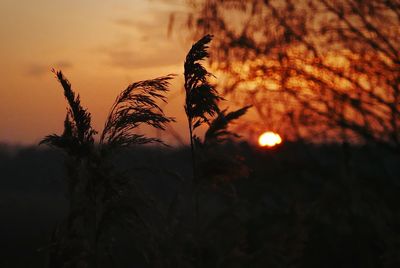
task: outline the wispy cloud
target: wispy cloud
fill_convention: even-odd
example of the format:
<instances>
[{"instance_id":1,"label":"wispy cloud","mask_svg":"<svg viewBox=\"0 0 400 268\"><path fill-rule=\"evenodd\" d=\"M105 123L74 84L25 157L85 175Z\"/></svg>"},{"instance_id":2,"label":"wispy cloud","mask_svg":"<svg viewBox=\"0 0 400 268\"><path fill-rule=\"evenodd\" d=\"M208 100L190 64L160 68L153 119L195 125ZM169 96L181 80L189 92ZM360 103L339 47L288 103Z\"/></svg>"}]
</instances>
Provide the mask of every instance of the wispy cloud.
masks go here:
<instances>
[{"instance_id":1,"label":"wispy cloud","mask_svg":"<svg viewBox=\"0 0 400 268\"><path fill-rule=\"evenodd\" d=\"M159 35L166 36L168 22L172 11L168 10L152 10L151 13L147 13L140 17L133 18L129 17L121 17L113 20L112 22L117 26L125 28L134 30L140 34L145 35L150 35L154 36Z\"/></svg>"},{"instance_id":2,"label":"wispy cloud","mask_svg":"<svg viewBox=\"0 0 400 268\"><path fill-rule=\"evenodd\" d=\"M114 41L113 43L105 47L101 48L101 53L106 56L107 63L122 68L129 69L157 67L179 64L183 59L184 53L179 44L175 41L168 38L168 24L171 12L168 10L153 10L151 14L135 18L122 17L117 19L111 20L114 24L123 28L119 36L119 40ZM125 32L123 29L131 30Z\"/></svg>"},{"instance_id":3,"label":"wispy cloud","mask_svg":"<svg viewBox=\"0 0 400 268\"><path fill-rule=\"evenodd\" d=\"M107 58L107 62L115 66L127 69L144 68L148 68L158 66L164 66L178 64L182 60L181 58L174 47L168 46L161 47L156 45L143 46L135 46L135 44L130 45L120 46L111 46L101 49Z\"/></svg>"},{"instance_id":4,"label":"wispy cloud","mask_svg":"<svg viewBox=\"0 0 400 268\"><path fill-rule=\"evenodd\" d=\"M72 68L73 66L71 62L63 60L59 60L61 61L57 61L52 64L40 63L31 63L26 66L25 73L28 75L37 77L40 76L48 74L52 68L63 69L63 70Z\"/></svg>"}]
</instances>

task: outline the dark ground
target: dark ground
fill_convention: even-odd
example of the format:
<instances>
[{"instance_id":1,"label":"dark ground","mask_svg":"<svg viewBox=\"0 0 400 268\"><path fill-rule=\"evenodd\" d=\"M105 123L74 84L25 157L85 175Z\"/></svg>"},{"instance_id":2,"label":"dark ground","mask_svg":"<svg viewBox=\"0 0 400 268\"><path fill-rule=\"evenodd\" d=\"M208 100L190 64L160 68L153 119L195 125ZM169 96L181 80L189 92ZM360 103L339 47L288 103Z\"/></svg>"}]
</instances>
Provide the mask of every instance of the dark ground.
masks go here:
<instances>
[{"instance_id":1,"label":"dark ground","mask_svg":"<svg viewBox=\"0 0 400 268\"><path fill-rule=\"evenodd\" d=\"M242 144L226 146L226 153L231 154L234 147L244 158L248 168L248 176L232 181L237 197L228 202L214 189L203 196L202 211L205 219L209 219L208 235L212 238L207 242L210 259L217 259L219 255L225 255L222 267L400 267L400 157L372 147L350 148L346 146L334 145L317 146L298 144L286 144L273 150L264 150ZM65 174L63 166L63 156L60 152L48 149L32 147L11 147L3 145L0 149L0 238L2 248L0 252L0 267L8 268L19 267L44 267L49 237L56 223L61 221L67 212L67 204L63 181ZM115 159L116 166L129 172L139 172L143 178L145 188L155 199L162 211L176 191L179 179L170 177L191 178L190 153L186 148L176 149L144 148L125 152ZM133 267L128 264L135 254L130 254L129 239L124 237L116 255L121 260L117 267ZM146 172L147 167L157 167L156 171ZM240 266L228 265L230 259Z\"/></svg>"}]
</instances>

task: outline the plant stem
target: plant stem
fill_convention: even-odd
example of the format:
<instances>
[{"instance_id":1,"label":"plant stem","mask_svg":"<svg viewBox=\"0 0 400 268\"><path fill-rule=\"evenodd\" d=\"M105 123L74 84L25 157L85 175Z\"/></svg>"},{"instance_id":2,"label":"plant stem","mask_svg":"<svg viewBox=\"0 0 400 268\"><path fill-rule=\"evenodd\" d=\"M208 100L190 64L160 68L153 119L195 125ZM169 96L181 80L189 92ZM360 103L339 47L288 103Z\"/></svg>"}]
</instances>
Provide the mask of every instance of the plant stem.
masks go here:
<instances>
[{"instance_id":1,"label":"plant stem","mask_svg":"<svg viewBox=\"0 0 400 268\"><path fill-rule=\"evenodd\" d=\"M192 160L192 168L193 184L194 196L195 218L195 227L197 247L196 251L197 257L197 267L201 267L201 260L199 243L200 233L200 225L199 196L199 180L197 176L196 162L195 151L195 146L193 134L192 118L188 115L188 123L190 139L191 154Z\"/></svg>"},{"instance_id":2,"label":"plant stem","mask_svg":"<svg viewBox=\"0 0 400 268\"><path fill-rule=\"evenodd\" d=\"M190 138L191 151L192 163L192 171L193 181L193 185L195 192L195 205L196 221L198 225L199 215L199 195L198 186L199 182L197 176L196 164L195 149L194 139L193 134L192 120L189 116L188 121L189 130Z\"/></svg>"}]
</instances>

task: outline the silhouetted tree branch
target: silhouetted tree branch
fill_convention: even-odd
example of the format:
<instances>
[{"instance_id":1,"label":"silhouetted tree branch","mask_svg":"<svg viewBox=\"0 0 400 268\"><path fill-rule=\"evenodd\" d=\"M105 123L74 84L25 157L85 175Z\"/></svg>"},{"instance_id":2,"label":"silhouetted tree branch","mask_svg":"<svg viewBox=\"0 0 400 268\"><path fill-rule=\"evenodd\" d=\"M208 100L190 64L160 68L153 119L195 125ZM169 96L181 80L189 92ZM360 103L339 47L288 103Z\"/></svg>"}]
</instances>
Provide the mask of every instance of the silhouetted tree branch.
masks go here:
<instances>
[{"instance_id":1,"label":"silhouetted tree branch","mask_svg":"<svg viewBox=\"0 0 400 268\"><path fill-rule=\"evenodd\" d=\"M262 0L242 1L203 0L193 2L193 13L189 18L188 24L197 36L209 31L216 35L211 60L217 71L225 75L227 83L221 86L225 95L242 103L252 103L260 118L257 128L264 126L278 129L289 139L303 138L309 141L336 141L371 142L396 150L400 147L400 134L399 130L400 118L400 29L399 25L400 3L396 1L377 0L371 1L346 0L274 1Z\"/></svg>"}]
</instances>

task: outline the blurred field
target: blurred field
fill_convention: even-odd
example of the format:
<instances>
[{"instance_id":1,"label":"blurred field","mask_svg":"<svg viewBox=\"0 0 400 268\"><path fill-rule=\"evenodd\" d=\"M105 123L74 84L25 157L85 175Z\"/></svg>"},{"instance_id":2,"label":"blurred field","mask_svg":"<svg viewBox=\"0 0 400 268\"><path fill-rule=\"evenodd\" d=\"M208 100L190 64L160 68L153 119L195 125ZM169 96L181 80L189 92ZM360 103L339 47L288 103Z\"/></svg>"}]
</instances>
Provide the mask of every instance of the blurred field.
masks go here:
<instances>
[{"instance_id":1,"label":"blurred field","mask_svg":"<svg viewBox=\"0 0 400 268\"><path fill-rule=\"evenodd\" d=\"M263 150L243 143L225 145L226 154L240 151L249 169L249 176L239 179L233 183L237 198L225 198L218 190L212 189L203 198L202 210L205 221L209 222L211 241L210 252L235 247L243 255L241 261L256 267L268 264L274 267L393 267L398 263L399 247L398 243L400 218L399 207L400 166L398 156L372 148L352 148L340 145L319 146L299 144L286 144L273 150ZM61 221L66 212L67 204L62 182L65 175L61 153L54 150L30 147L11 147L3 145L0 150L0 216L0 239L2 246L0 257L0 267L43 267L46 260L46 247L55 224ZM115 159L116 165L130 172L139 170L146 190L154 199L160 211L164 210L178 188L179 180L173 177L189 178L190 174L190 153L187 148L169 149L157 147L149 147L126 151ZM116 237L116 256L120 256L117 268L140 263L130 246L129 236ZM149 173L147 168L152 166L160 168Z\"/></svg>"}]
</instances>

